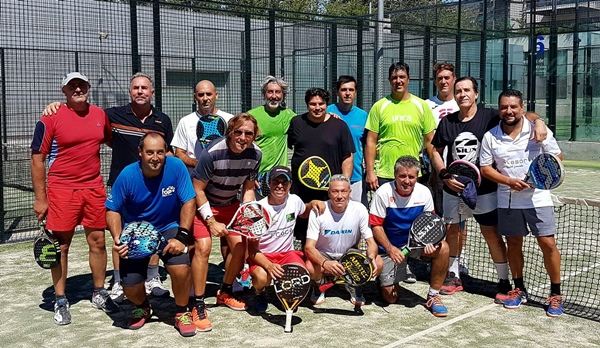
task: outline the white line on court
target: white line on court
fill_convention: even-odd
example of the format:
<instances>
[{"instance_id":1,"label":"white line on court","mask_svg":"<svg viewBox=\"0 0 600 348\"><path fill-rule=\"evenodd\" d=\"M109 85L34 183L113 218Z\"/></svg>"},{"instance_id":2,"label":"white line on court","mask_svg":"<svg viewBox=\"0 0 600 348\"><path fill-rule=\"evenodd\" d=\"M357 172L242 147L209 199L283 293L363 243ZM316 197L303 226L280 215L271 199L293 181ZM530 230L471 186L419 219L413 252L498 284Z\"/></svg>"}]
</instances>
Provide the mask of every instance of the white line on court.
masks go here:
<instances>
[{"instance_id":1,"label":"white line on court","mask_svg":"<svg viewBox=\"0 0 600 348\"><path fill-rule=\"evenodd\" d=\"M412 341L418 338L425 336L430 333L446 327L463 320L498 306L500 305L493 303L486 306L482 307L478 309L461 315L452 319L439 324L428 329L414 334L406 337L382 347L383 348L392 348ZM596 268L600 266L600 262L596 262L590 266L582 268L581 270L573 272L560 278L562 282L572 277L577 276L592 269ZM541 285L533 289L535 291L544 290L542 289L549 287L548 285Z\"/></svg>"}]
</instances>

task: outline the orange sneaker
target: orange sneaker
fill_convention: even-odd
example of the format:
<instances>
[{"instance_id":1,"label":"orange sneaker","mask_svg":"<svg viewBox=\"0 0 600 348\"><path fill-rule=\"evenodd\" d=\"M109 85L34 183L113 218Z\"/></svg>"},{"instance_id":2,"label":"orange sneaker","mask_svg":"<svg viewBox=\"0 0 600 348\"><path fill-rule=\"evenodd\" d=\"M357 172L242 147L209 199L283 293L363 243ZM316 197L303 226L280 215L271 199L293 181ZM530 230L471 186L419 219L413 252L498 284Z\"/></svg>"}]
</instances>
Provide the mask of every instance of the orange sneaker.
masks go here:
<instances>
[{"instance_id":1,"label":"orange sneaker","mask_svg":"<svg viewBox=\"0 0 600 348\"><path fill-rule=\"evenodd\" d=\"M232 295L223 292L222 293L220 289L217 293L217 305L225 305L231 309L241 311L246 310L246 304L243 300L238 299Z\"/></svg>"},{"instance_id":2,"label":"orange sneaker","mask_svg":"<svg viewBox=\"0 0 600 348\"><path fill-rule=\"evenodd\" d=\"M195 306L192 310L192 319L198 331L207 332L212 330L212 325L208 317L205 303L200 304Z\"/></svg>"}]
</instances>

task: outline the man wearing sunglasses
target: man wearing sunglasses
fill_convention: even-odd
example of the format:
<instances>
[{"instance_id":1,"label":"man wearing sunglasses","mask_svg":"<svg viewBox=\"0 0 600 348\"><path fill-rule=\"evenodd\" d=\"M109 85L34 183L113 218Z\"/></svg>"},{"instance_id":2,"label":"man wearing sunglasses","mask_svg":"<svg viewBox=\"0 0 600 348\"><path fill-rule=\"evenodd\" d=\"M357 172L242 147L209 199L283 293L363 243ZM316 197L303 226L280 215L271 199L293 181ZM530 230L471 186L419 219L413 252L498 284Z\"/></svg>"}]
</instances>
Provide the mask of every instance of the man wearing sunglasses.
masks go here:
<instances>
[{"instance_id":1,"label":"man wearing sunglasses","mask_svg":"<svg viewBox=\"0 0 600 348\"><path fill-rule=\"evenodd\" d=\"M246 303L234 296L232 284L243 267L246 250L246 241L239 235L229 234L226 225L231 220L239 206L238 193L241 189L242 202L255 200L254 185L262 157L262 151L253 143L258 131L257 121L251 114L241 113L229 120L225 137L213 141L199 156L198 163L192 173L198 211L194 224L195 251L192 260L192 277L195 294L195 306L191 312L198 331L210 331L212 326L207 316L205 301L205 293L208 270L208 263L213 237L225 237L230 251L225 260L225 272L221 288L217 293L217 304L223 304L234 310L246 310Z\"/></svg>"}]
</instances>

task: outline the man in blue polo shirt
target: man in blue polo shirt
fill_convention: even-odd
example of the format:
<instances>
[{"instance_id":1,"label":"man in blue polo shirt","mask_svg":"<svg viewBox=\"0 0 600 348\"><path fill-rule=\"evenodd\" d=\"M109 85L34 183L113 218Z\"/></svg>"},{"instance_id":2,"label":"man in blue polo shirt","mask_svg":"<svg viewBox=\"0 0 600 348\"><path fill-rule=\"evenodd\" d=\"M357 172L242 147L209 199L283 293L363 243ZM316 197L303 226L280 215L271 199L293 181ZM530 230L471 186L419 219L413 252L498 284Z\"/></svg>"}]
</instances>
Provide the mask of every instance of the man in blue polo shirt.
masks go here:
<instances>
[{"instance_id":1,"label":"man in blue polo shirt","mask_svg":"<svg viewBox=\"0 0 600 348\"><path fill-rule=\"evenodd\" d=\"M362 109L352 104L357 94L356 85L356 81L353 76L341 75L336 82L336 89L339 100L336 104L329 105L327 111L339 115L342 120L346 122L350 130L355 146L356 150L353 161L353 169L351 179L351 200L357 201L367 206L367 200L365 183L363 179L363 150L364 144L365 126L368 114Z\"/></svg>"}]
</instances>

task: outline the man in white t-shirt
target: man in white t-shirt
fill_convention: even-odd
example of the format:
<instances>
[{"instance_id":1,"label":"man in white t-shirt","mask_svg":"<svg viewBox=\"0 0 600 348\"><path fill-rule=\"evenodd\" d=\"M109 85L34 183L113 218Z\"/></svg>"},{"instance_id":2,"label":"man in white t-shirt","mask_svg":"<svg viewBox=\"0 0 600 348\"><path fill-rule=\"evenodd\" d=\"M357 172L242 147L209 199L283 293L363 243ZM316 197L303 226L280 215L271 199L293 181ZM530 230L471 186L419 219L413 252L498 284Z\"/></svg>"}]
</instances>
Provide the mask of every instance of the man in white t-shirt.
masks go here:
<instances>
[{"instance_id":1,"label":"man in white t-shirt","mask_svg":"<svg viewBox=\"0 0 600 348\"><path fill-rule=\"evenodd\" d=\"M542 143L536 143L531 137L533 126L524 116L524 106L521 92L516 90L506 90L499 95L500 124L486 133L482 141L480 161L482 175L499 184L497 192L498 212L498 233L506 237L508 249L508 258L515 289L509 292L509 299L505 300L504 308L515 309L528 300L523 278L524 259L522 249L523 237L529 234L528 228L536 238L543 255L545 267L550 279L550 296L546 301L548 317L558 317L563 313L562 298L560 290L560 268L561 258L555 239L556 230L553 204L549 190L532 189L524 180L531 162L540 153L556 154L562 161L561 151L551 131L547 130L548 136Z\"/></svg>"},{"instance_id":2,"label":"man in white t-shirt","mask_svg":"<svg viewBox=\"0 0 600 348\"><path fill-rule=\"evenodd\" d=\"M271 223L268 233L260 239L249 240L248 245L249 259L248 257L249 270L256 295L254 310L258 312L265 312L268 307L268 301L266 295L266 287L270 285L273 279L283 276L283 269L281 265L289 263L297 263L305 266L303 251L294 250L294 236L293 232L297 217L307 218L310 211L314 209L319 213L324 212L325 206L322 201L312 201L306 204L296 194L289 194L292 176L290 168L283 166L277 166L271 169L269 178L270 190L269 196L262 199L258 202L267 209L271 216Z\"/></svg>"},{"instance_id":3,"label":"man in white t-shirt","mask_svg":"<svg viewBox=\"0 0 600 348\"><path fill-rule=\"evenodd\" d=\"M181 159L186 165L190 171L197 165L199 155L203 149L207 146L200 143L196 131L200 118L215 117L221 117L226 124L234 116L215 107L219 95L213 83L207 80L198 82L195 88L194 98L198 108L198 110L182 118L177 127L173 138L170 145L175 148L175 156Z\"/></svg>"},{"instance_id":4,"label":"man in white t-shirt","mask_svg":"<svg viewBox=\"0 0 600 348\"><path fill-rule=\"evenodd\" d=\"M326 202L324 214L319 215L311 211L309 217L307 236L304 250L307 258L307 268L311 275L311 279L319 284L325 275L340 276L344 275L344 268L338 261L347 251L357 248L361 238L365 240L367 246L366 255L373 261L374 275L378 275L381 271L383 264L382 260L377 254L377 246L368 223L369 216L366 207L359 202L350 200L351 190L350 180L342 174L337 174L332 176L328 193L330 199ZM346 285L346 289L350 295L350 302L356 306L361 306L365 304L365 299L360 288L356 288ZM311 300L315 306L325 302L325 294L319 291L318 286L314 286Z\"/></svg>"},{"instance_id":5,"label":"man in white t-shirt","mask_svg":"<svg viewBox=\"0 0 600 348\"><path fill-rule=\"evenodd\" d=\"M405 257L401 250L408 242L410 227L415 219L424 211L434 211L433 200L429 189L417 181L420 164L418 160L411 156L401 156L394 165L394 180L383 185L375 192L371 202L369 221L372 227L374 236L379 246L378 248L384 263L379 279L382 298L388 303L395 303L399 296L400 287L397 283L406 277L406 266L408 258L431 260L430 285L427 298L426 307L435 317L447 317L447 309L441 300L440 291L445 277L448 264L449 248L447 242L443 241L437 245L428 245L422 250L418 249L411 251Z\"/></svg>"}]
</instances>

